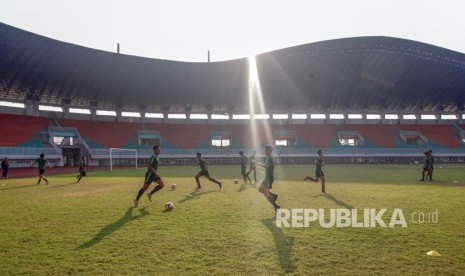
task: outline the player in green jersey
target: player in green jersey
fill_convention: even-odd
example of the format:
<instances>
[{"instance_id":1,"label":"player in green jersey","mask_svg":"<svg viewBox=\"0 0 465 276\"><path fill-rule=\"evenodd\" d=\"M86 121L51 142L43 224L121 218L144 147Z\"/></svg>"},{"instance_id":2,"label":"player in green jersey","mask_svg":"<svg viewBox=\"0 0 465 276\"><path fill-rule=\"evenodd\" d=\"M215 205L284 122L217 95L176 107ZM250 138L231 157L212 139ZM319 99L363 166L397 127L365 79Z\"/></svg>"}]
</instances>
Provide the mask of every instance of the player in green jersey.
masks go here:
<instances>
[{"instance_id":1,"label":"player in green jersey","mask_svg":"<svg viewBox=\"0 0 465 276\"><path fill-rule=\"evenodd\" d=\"M278 195L271 192L273 181L274 183L274 159L272 155L272 153L273 147L269 146L265 146L265 157L266 155L265 163L261 163L255 160L253 162L258 165L263 167L266 169L266 173L264 181L262 181L261 185L259 188L259 192L264 194L264 195L267 199L273 206L276 210L280 208L280 207L276 202Z\"/></svg>"},{"instance_id":2,"label":"player in green jersey","mask_svg":"<svg viewBox=\"0 0 465 276\"><path fill-rule=\"evenodd\" d=\"M427 179L429 175L429 179L430 181L434 180L432 178L434 168L434 164L436 164L433 156L433 152L430 148L429 153L430 163L429 172L427 177Z\"/></svg>"},{"instance_id":3,"label":"player in green jersey","mask_svg":"<svg viewBox=\"0 0 465 276\"><path fill-rule=\"evenodd\" d=\"M164 184L162 179L158 172L159 159L158 156L160 153L160 146L154 144L153 149L153 154L150 159L145 176L143 187L139 190L135 200L134 201L134 206L137 207L140 199L143 194L152 183L152 182L156 182L158 184L151 192L147 194L149 200L152 201L152 195L163 188Z\"/></svg>"},{"instance_id":4,"label":"player in green jersey","mask_svg":"<svg viewBox=\"0 0 465 276\"><path fill-rule=\"evenodd\" d=\"M196 191L201 189L201 187L199 179L202 176L204 176L212 182L217 183L220 189L222 188L222 183L213 178L209 175L208 168L208 161L204 160L202 157L200 152L199 151L196 155L196 164L193 165L193 167L199 165L201 170L197 173L195 177L197 185Z\"/></svg>"},{"instance_id":5,"label":"player in green jersey","mask_svg":"<svg viewBox=\"0 0 465 276\"><path fill-rule=\"evenodd\" d=\"M424 163L422 169L422 179L418 180L421 181L425 181L425 174L427 180L430 175L431 165L431 159L429 151L425 151L424 154L425 155L424 159Z\"/></svg>"},{"instance_id":6,"label":"player in green jersey","mask_svg":"<svg viewBox=\"0 0 465 276\"><path fill-rule=\"evenodd\" d=\"M241 156L241 174L243 177L244 184L245 182L246 184L248 179L248 182L251 182L251 180L246 171L247 164L249 161L247 157L245 156L244 155L243 151L239 151L239 155Z\"/></svg>"},{"instance_id":7,"label":"player in green jersey","mask_svg":"<svg viewBox=\"0 0 465 276\"><path fill-rule=\"evenodd\" d=\"M79 173L76 177L77 179L77 183L79 183L81 179L81 178L86 176L86 170L85 170L87 165L85 157L83 156L81 159L81 163L79 167Z\"/></svg>"},{"instance_id":8,"label":"player in green jersey","mask_svg":"<svg viewBox=\"0 0 465 276\"><path fill-rule=\"evenodd\" d=\"M321 180L322 193L326 193L325 186L325 176L322 170L322 166L324 165L323 156L323 152L320 148L317 152L318 156L316 160L315 161L316 168L315 169L315 178L314 178L307 176L304 179L304 183L306 180L310 180L314 182L319 182L320 178Z\"/></svg>"},{"instance_id":9,"label":"player in green jersey","mask_svg":"<svg viewBox=\"0 0 465 276\"><path fill-rule=\"evenodd\" d=\"M249 158L250 165L249 170L247 173L247 177L251 172L253 172L254 178L254 182L256 183L258 182L257 175L256 165L255 162L252 162L255 160L257 151L255 150L254 150L252 155Z\"/></svg>"},{"instance_id":10,"label":"player in green jersey","mask_svg":"<svg viewBox=\"0 0 465 276\"><path fill-rule=\"evenodd\" d=\"M46 183L47 186L49 182L44 176L46 166L48 166L51 170L52 166L49 163L45 158L45 154L41 152L40 157L41 158L37 158L33 164L30 166L32 167L36 164L38 164L39 174L39 178L37 184L38 186L43 178Z\"/></svg>"}]
</instances>

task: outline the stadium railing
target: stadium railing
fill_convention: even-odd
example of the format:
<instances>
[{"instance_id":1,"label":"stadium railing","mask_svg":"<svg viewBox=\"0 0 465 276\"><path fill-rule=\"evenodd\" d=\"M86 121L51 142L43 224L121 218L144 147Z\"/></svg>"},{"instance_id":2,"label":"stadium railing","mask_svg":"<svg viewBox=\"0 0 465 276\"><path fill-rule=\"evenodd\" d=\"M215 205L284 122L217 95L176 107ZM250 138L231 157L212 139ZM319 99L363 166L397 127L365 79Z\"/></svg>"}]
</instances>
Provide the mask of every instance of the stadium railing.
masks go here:
<instances>
[{"instance_id":1,"label":"stadium railing","mask_svg":"<svg viewBox=\"0 0 465 276\"><path fill-rule=\"evenodd\" d=\"M384 155L389 156L395 155L398 156L422 156L424 150L419 148L329 148L323 149L325 156L350 156L355 157L378 156ZM234 157L238 157L238 152L242 149L231 148L227 149L162 149L161 156L186 157L195 157L197 152L201 152L203 156ZM294 156L298 157L307 156L316 156L317 148L282 148L276 147L273 153L276 156ZM434 154L465 155L465 149L461 148L447 149L449 148L434 148ZM91 149L90 152L93 158L109 158L110 153L110 149ZM138 156L142 158L151 156L154 152L150 149L137 149ZM250 155L253 150L251 149L245 149L244 151L246 155ZM126 152L121 152L120 155L126 155L130 156L134 153ZM263 155L263 150L258 150L258 155Z\"/></svg>"},{"instance_id":2,"label":"stadium railing","mask_svg":"<svg viewBox=\"0 0 465 276\"><path fill-rule=\"evenodd\" d=\"M37 158L43 152L47 158L51 158L55 159L63 157L61 148L39 148L17 147L0 147L0 156L6 156L11 159L17 158L17 159L21 158L24 159Z\"/></svg>"}]
</instances>

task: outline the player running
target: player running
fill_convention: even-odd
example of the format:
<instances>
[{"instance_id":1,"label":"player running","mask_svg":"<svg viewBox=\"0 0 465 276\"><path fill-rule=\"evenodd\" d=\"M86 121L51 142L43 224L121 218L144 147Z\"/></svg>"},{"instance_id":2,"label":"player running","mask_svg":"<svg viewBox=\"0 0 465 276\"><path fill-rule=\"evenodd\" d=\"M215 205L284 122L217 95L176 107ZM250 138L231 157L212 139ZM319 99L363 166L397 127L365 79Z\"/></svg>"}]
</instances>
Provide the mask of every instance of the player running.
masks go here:
<instances>
[{"instance_id":1,"label":"player running","mask_svg":"<svg viewBox=\"0 0 465 276\"><path fill-rule=\"evenodd\" d=\"M239 151L239 155L241 156L241 174L243 177L244 183L247 183L247 179L250 184L251 180L247 173L246 172L247 163L249 162L248 158L245 156L244 155L243 151Z\"/></svg>"},{"instance_id":2,"label":"player running","mask_svg":"<svg viewBox=\"0 0 465 276\"><path fill-rule=\"evenodd\" d=\"M161 177L158 172L159 159L158 156L160 153L160 146L154 144L153 149L154 154L151 157L148 165L143 187L139 190L136 198L134 201L134 205L136 208L139 204L139 200L145 191L150 186L152 182L156 182L158 184L151 192L147 194L149 201L152 201L152 195L163 188L164 184Z\"/></svg>"},{"instance_id":3,"label":"player running","mask_svg":"<svg viewBox=\"0 0 465 276\"><path fill-rule=\"evenodd\" d=\"M304 181L310 180L314 182L319 182L320 178L321 180L322 193L326 193L325 188L325 178L324 174L322 170L322 166L324 165L323 156L323 152L320 148L317 152L318 156L316 160L315 161L316 168L315 169L315 178L314 178L307 176L305 177L303 181L306 182Z\"/></svg>"},{"instance_id":4,"label":"player running","mask_svg":"<svg viewBox=\"0 0 465 276\"><path fill-rule=\"evenodd\" d=\"M84 155L81 159L81 163L79 167L79 174L75 177L77 178L77 182L75 183L79 183L81 179L81 178L86 176L86 172L85 169L87 165L87 163L85 158Z\"/></svg>"},{"instance_id":5,"label":"player running","mask_svg":"<svg viewBox=\"0 0 465 276\"><path fill-rule=\"evenodd\" d=\"M41 158L37 158L33 164L30 166L32 167L36 164L38 164L39 173L39 177L38 181L36 185L39 185L42 179L46 182L46 185L48 185L49 181L45 178L43 174L45 173L45 167L48 166L51 170L52 166L49 163L45 158L45 154L41 152L40 157Z\"/></svg>"},{"instance_id":6,"label":"player running","mask_svg":"<svg viewBox=\"0 0 465 276\"><path fill-rule=\"evenodd\" d=\"M265 163L261 163L255 160L253 162L258 165L264 167L266 170L266 175L264 181L262 181L261 185L259 188L259 192L264 194L268 201L272 204L275 209L275 211L281 207L276 203L278 196L278 195L271 192L273 181L274 183L274 160L272 154L273 147L269 146L265 146L265 157L266 155Z\"/></svg>"},{"instance_id":7,"label":"player running","mask_svg":"<svg viewBox=\"0 0 465 276\"><path fill-rule=\"evenodd\" d=\"M196 191L197 190L198 192L201 188L200 182L199 179L202 176L204 176L212 182L217 183L221 191L222 185L222 183L218 181L211 177L210 176L208 170L208 161L204 160L201 156L201 154L199 151L196 155L196 163L192 166L194 167L198 165L199 165L201 170L197 174L195 177L197 185Z\"/></svg>"},{"instance_id":8,"label":"player running","mask_svg":"<svg viewBox=\"0 0 465 276\"><path fill-rule=\"evenodd\" d=\"M247 177L251 172L253 172L254 178L254 182L256 183L258 182L257 177L257 173L256 166L255 162L252 162L255 160L257 151L255 150L254 150L252 155L249 158L250 165L249 170L247 173Z\"/></svg>"}]
</instances>

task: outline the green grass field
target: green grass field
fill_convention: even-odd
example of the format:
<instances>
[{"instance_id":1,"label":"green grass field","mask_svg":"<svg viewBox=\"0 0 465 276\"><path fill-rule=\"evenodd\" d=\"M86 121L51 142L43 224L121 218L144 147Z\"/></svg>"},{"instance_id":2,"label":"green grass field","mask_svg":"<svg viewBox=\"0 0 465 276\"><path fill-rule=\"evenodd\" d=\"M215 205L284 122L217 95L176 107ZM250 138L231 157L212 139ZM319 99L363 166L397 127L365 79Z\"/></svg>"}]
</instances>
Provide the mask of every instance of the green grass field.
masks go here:
<instances>
[{"instance_id":1,"label":"green grass field","mask_svg":"<svg viewBox=\"0 0 465 276\"><path fill-rule=\"evenodd\" d=\"M301 179L307 174L313 175L313 165L277 166L273 191L279 195L278 203L284 208L312 208L316 209L351 208L387 208L390 215L394 208L401 208L408 224L407 229L397 226L393 228L324 228L314 222L307 228L276 228L274 210L254 185L233 184L233 178L239 178L240 166L210 166L210 174L224 183L223 191L219 191L216 185L202 178L203 191L194 193L195 183L194 176L199 168L185 167L159 167L166 187L154 196L154 202L149 202L144 194L139 207L134 208L132 202L142 185L145 169L112 172L92 172L78 184L73 184L75 175L50 176L51 185L35 186L36 178L12 179L0 182L0 275L279 275L286 274L303 275L340 274L363 275L463 275L465 268L465 165L446 165L436 166L434 182L419 182L420 165L393 166L357 165L327 165L324 169L327 179L327 195L321 194L319 183L302 183ZM438 210L438 223L411 223L412 212L422 212L427 214ZM164 212L164 205L168 201L175 203L173 212ZM425 254L432 249L438 251L443 257L430 257ZM173 182L178 184L174 191L170 187ZM260 170L259 179L264 178Z\"/></svg>"}]
</instances>

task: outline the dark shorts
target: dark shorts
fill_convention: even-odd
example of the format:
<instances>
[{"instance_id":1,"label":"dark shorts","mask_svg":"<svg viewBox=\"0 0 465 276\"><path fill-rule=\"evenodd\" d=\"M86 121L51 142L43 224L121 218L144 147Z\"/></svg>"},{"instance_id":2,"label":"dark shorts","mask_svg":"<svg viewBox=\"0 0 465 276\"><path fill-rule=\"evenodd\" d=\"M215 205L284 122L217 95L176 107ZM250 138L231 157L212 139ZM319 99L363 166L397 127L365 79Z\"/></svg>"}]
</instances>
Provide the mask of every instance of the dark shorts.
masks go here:
<instances>
[{"instance_id":1,"label":"dark shorts","mask_svg":"<svg viewBox=\"0 0 465 276\"><path fill-rule=\"evenodd\" d=\"M44 169L40 170L39 171L39 175L43 175L45 171Z\"/></svg>"},{"instance_id":2,"label":"dark shorts","mask_svg":"<svg viewBox=\"0 0 465 276\"><path fill-rule=\"evenodd\" d=\"M255 170L256 169L256 165L254 164L250 164L250 170Z\"/></svg>"},{"instance_id":3,"label":"dark shorts","mask_svg":"<svg viewBox=\"0 0 465 276\"><path fill-rule=\"evenodd\" d=\"M244 167L242 168L241 169L241 173L242 175L246 175L246 168Z\"/></svg>"},{"instance_id":4,"label":"dark shorts","mask_svg":"<svg viewBox=\"0 0 465 276\"><path fill-rule=\"evenodd\" d=\"M80 175L82 176L86 176L86 171L80 171Z\"/></svg>"},{"instance_id":5,"label":"dark shorts","mask_svg":"<svg viewBox=\"0 0 465 276\"><path fill-rule=\"evenodd\" d=\"M427 167L423 167L423 171L429 171L429 168Z\"/></svg>"},{"instance_id":6,"label":"dark shorts","mask_svg":"<svg viewBox=\"0 0 465 276\"><path fill-rule=\"evenodd\" d=\"M266 188L271 189L272 187L273 181L274 183L274 178L268 179L270 178L265 178L265 180L263 180L261 185Z\"/></svg>"},{"instance_id":7,"label":"dark shorts","mask_svg":"<svg viewBox=\"0 0 465 276\"><path fill-rule=\"evenodd\" d=\"M315 176L318 177L324 177L324 174L322 170L316 170L315 172Z\"/></svg>"},{"instance_id":8,"label":"dark shorts","mask_svg":"<svg viewBox=\"0 0 465 276\"><path fill-rule=\"evenodd\" d=\"M200 176L210 177L209 172L207 171L201 171L197 174Z\"/></svg>"},{"instance_id":9,"label":"dark shorts","mask_svg":"<svg viewBox=\"0 0 465 276\"><path fill-rule=\"evenodd\" d=\"M156 182L161 179L160 177L156 176L151 172L146 172L145 177L145 178L144 184L150 185L152 182Z\"/></svg>"}]
</instances>

